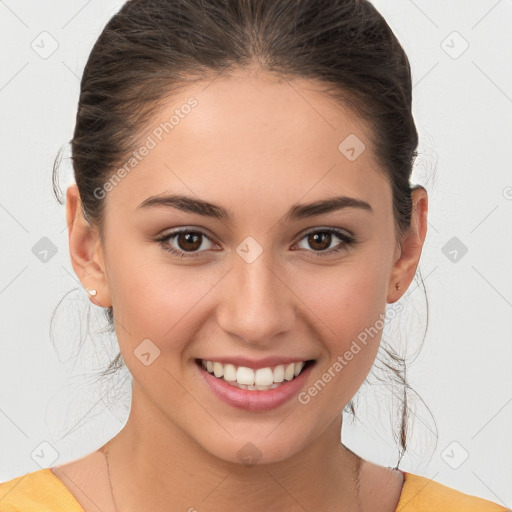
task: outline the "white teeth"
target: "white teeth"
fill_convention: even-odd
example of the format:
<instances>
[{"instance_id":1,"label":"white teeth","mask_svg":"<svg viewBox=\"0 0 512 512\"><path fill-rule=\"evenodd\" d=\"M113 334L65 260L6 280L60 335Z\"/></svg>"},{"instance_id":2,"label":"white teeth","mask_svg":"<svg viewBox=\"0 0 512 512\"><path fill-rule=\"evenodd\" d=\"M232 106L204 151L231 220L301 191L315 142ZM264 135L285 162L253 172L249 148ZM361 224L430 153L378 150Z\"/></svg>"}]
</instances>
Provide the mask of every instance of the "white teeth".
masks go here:
<instances>
[{"instance_id":1,"label":"white teeth","mask_svg":"<svg viewBox=\"0 0 512 512\"><path fill-rule=\"evenodd\" d=\"M284 365L280 365L276 366L273 373L274 373L274 377L273 379L275 383L280 383L284 381Z\"/></svg>"},{"instance_id":2,"label":"white teeth","mask_svg":"<svg viewBox=\"0 0 512 512\"><path fill-rule=\"evenodd\" d=\"M278 365L273 368L268 367L255 370L244 366L237 367L232 364L224 364L217 362L201 360L201 365L211 374L218 378L222 378L226 381L234 386L244 389L264 391L278 387L285 381L291 381L300 374L305 365L304 361L282 365Z\"/></svg>"},{"instance_id":3,"label":"white teeth","mask_svg":"<svg viewBox=\"0 0 512 512\"><path fill-rule=\"evenodd\" d=\"M294 376L294 363L290 363L290 364L286 366L286 368L284 372L284 379L288 381L292 380Z\"/></svg>"},{"instance_id":4,"label":"white teeth","mask_svg":"<svg viewBox=\"0 0 512 512\"><path fill-rule=\"evenodd\" d=\"M255 385L260 386L270 386L274 382L273 377L273 373L272 368L265 368L257 369L255 373Z\"/></svg>"},{"instance_id":5,"label":"white teeth","mask_svg":"<svg viewBox=\"0 0 512 512\"><path fill-rule=\"evenodd\" d=\"M236 369L234 365L230 364L226 364L225 366L224 364L224 380L231 382L236 381Z\"/></svg>"},{"instance_id":6,"label":"white teeth","mask_svg":"<svg viewBox=\"0 0 512 512\"><path fill-rule=\"evenodd\" d=\"M218 378L222 377L224 373L224 369L222 364L217 362L214 362L213 365L213 369L215 377L219 377Z\"/></svg>"},{"instance_id":7,"label":"white teeth","mask_svg":"<svg viewBox=\"0 0 512 512\"><path fill-rule=\"evenodd\" d=\"M254 370L250 368L240 366L237 370L236 375L236 379L238 383L238 384L249 385L254 385Z\"/></svg>"}]
</instances>

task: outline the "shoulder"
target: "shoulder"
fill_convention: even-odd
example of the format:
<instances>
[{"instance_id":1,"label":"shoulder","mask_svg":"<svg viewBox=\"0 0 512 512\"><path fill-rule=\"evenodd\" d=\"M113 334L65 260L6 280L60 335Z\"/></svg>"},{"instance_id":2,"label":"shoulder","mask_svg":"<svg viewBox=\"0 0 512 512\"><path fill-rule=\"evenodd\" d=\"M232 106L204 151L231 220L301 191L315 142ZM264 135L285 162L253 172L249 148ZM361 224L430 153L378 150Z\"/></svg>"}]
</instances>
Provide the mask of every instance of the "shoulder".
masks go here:
<instances>
[{"instance_id":1,"label":"shoulder","mask_svg":"<svg viewBox=\"0 0 512 512\"><path fill-rule=\"evenodd\" d=\"M437 482L431 479L411 473L403 472L405 478L401 496L395 512L430 512L440 510L444 512L503 512L509 510L505 507L496 503L477 497L466 494Z\"/></svg>"},{"instance_id":2,"label":"shoulder","mask_svg":"<svg viewBox=\"0 0 512 512\"><path fill-rule=\"evenodd\" d=\"M63 483L53 474L50 468L32 472L15 478L0 484L0 512L53 512L57 510L64 510L67 512L84 512L82 508L70 493Z\"/></svg>"}]
</instances>

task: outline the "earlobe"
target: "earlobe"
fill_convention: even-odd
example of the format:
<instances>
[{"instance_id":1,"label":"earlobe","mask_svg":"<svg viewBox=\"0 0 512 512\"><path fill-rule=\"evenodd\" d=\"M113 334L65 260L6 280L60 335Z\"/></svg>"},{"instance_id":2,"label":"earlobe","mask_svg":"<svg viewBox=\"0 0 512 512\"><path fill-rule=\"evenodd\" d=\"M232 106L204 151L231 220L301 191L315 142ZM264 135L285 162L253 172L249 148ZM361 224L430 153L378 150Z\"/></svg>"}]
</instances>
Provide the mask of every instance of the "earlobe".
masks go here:
<instances>
[{"instance_id":1,"label":"earlobe","mask_svg":"<svg viewBox=\"0 0 512 512\"><path fill-rule=\"evenodd\" d=\"M75 183L66 190L66 215L68 231L69 248L72 266L77 276L88 293L92 302L101 307L109 307L111 303L106 277L102 246L97 228L91 225L84 217L78 188ZM91 294L90 290L96 291Z\"/></svg>"},{"instance_id":2,"label":"earlobe","mask_svg":"<svg viewBox=\"0 0 512 512\"><path fill-rule=\"evenodd\" d=\"M412 206L410 227L402 236L400 247L400 254L393 266L388 287L388 292L387 303L393 303L400 299L407 289L414 278L421 254L426 235L427 227L428 199L427 192L423 187L418 185L412 188L411 192Z\"/></svg>"}]
</instances>

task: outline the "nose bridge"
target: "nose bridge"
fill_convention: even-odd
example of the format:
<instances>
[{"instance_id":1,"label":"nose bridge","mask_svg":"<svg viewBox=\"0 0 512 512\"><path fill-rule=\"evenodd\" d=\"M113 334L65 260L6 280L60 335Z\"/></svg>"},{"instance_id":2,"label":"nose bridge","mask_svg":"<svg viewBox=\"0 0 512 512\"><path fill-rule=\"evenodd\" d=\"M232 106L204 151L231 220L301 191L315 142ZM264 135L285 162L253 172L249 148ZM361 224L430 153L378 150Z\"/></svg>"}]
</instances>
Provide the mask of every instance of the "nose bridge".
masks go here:
<instances>
[{"instance_id":1,"label":"nose bridge","mask_svg":"<svg viewBox=\"0 0 512 512\"><path fill-rule=\"evenodd\" d=\"M270 251L262 251L254 258L255 245L251 246L249 240L249 245L240 244L234 259L233 268L230 274L228 287L223 294L221 312L218 317L220 325L225 331L243 338L247 342L262 344L268 342L278 334L290 328L292 320L293 308L290 302L290 295L284 282L284 278L279 276L279 271L273 263Z\"/></svg>"}]
</instances>

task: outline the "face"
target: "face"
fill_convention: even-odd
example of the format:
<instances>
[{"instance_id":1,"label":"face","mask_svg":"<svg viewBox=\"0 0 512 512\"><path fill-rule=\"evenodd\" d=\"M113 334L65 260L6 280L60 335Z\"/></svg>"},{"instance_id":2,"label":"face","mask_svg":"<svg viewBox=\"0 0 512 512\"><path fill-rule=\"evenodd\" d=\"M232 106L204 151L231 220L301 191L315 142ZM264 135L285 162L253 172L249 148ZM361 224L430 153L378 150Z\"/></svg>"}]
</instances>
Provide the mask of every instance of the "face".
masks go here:
<instances>
[{"instance_id":1,"label":"face","mask_svg":"<svg viewBox=\"0 0 512 512\"><path fill-rule=\"evenodd\" d=\"M133 413L151 410L163 430L180 430L205 451L225 461L240 462L244 452L261 462L281 461L306 448L334 422L366 378L377 354L385 309L399 276L404 290L412 279L419 252L411 251L409 264L402 263L394 226L390 179L377 166L365 124L355 115L326 97L314 81L297 79L290 83L266 76L239 72L228 77L191 86L169 100L141 133L140 142L151 149L139 151L137 163L114 185L106 186L104 242L95 241L96 252L80 270L84 285L99 290L94 302L104 307L113 306L119 343L123 358L133 377ZM269 389L240 389L202 368L201 361L221 362L212 371L232 381L232 371L242 380L255 375L258 383L281 379L279 365L308 361L299 376ZM332 198L331 206L303 208ZM161 126L174 115L171 128Z\"/></svg>"}]
</instances>

